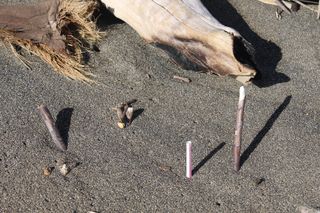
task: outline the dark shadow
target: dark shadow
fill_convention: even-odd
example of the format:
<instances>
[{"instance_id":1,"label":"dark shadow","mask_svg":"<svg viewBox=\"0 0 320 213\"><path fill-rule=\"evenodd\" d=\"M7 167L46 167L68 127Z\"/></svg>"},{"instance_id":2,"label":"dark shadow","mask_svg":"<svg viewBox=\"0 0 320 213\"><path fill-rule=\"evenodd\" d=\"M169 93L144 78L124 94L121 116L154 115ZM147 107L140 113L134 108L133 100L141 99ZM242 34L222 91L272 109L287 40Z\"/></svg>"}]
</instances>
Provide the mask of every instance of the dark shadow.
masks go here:
<instances>
[{"instance_id":1,"label":"dark shadow","mask_svg":"<svg viewBox=\"0 0 320 213\"><path fill-rule=\"evenodd\" d=\"M243 153L240 158L240 168L244 163L248 158L249 158L252 153L257 147L268 132L272 127L274 123L278 118L280 115L286 108L289 104L292 98L292 96L288 96L284 101L276 110L268 120L265 125L255 137L251 143Z\"/></svg>"},{"instance_id":2,"label":"dark shadow","mask_svg":"<svg viewBox=\"0 0 320 213\"><path fill-rule=\"evenodd\" d=\"M255 32L252 31L248 25L234 7L226 0L202 0L202 2L207 8L212 15L224 25L228 26L236 30L247 40L252 44L255 50L254 59L258 73L253 83L259 87L266 87L271 86L276 84L290 81L290 78L284 74L276 72L276 68L278 63L282 57L281 49L275 44L273 42L267 41L258 36Z\"/></svg>"},{"instance_id":3,"label":"dark shadow","mask_svg":"<svg viewBox=\"0 0 320 213\"><path fill-rule=\"evenodd\" d=\"M67 147L68 147L69 130L71 121L72 113L73 113L73 109L71 108L66 108L62 110L58 113L56 120L56 126L60 133L63 140Z\"/></svg>"},{"instance_id":4,"label":"dark shadow","mask_svg":"<svg viewBox=\"0 0 320 213\"><path fill-rule=\"evenodd\" d=\"M136 110L133 112L132 122L133 121L138 117L144 112L144 109L141 108Z\"/></svg>"},{"instance_id":5,"label":"dark shadow","mask_svg":"<svg viewBox=\"0 0 320 213\"><path fill-rule=\"evenodd\" d=\"M113 13L114 12L113 8L106 8L106 6L105 5L101 3L98 9L95 11L94 16L95 17L98 28L99 29L103 31L107 30L110 26L118 24L124 23L123 21L115 17Z\"/></svg>"},{"instance_id":6,"label":"dark shadow","mask_svg":"<svg viewBox=\"0 0 320 213\"><path fill-rule=\"evenodd\" d=\"M224 147L225 143L223 143L225 142L221 143L213 150L202 160L201 161L197 166L193 168L192 173L192 175L195 175L201 167L205 165L207 161L208 161L220 150Z\"/></svg>"}]
</instances>

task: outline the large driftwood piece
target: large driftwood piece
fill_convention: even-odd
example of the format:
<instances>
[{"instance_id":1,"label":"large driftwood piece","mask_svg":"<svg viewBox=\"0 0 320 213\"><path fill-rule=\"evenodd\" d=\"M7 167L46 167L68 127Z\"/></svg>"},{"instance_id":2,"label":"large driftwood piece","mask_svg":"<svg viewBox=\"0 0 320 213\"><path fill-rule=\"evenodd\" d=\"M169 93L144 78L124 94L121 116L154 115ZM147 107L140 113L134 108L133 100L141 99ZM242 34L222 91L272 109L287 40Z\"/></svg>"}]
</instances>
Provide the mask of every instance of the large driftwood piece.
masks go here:
<instances>
[{"instance_id":1,"label":"large driftwood piece","mask_svg":"<svg viewBox=\"0 0 320 213\"><path fill-rule=\"evenodd\" d=\"M203 5L200 0L106 0L102 0L110 11L113 11L114 15L127 23L134 29L146 40L151 43L158 43L173 47L182 52L190 60L214 73L224 76L229 75L233 76L242 82L246 83L255 76L256 72L252 58L253 53L253 49L249 43L235 30L225 26L215 19Z\"/></svg>"}]
</instances>

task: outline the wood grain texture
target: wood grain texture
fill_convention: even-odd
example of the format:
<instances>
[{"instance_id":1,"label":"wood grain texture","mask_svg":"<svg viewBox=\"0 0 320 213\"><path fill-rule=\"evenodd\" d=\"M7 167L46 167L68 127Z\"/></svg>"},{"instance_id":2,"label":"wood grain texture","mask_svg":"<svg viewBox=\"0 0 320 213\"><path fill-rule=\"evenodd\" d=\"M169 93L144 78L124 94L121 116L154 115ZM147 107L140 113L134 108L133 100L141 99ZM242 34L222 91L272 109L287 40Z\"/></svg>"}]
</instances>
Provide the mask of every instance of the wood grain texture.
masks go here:
<instances>
[{"instance_id":1,"label":"wood grain texture","mask_svg":"<svg viewBox=\"0 0 320 213\"><path fill-rule=\"evenodd\" d=\"M254 51L250 44L235 30L222 24L212 16L199 0L125 0L121 1L115 0L103 0L107 7L112 9L114 15L127 23L134 29L148 42L162 44L175 48L184 54L188 59L213 73L223 76L230 75L235 77L239 76L239 80L245 83L249 82L256 74L255 66L253 60L253 55Z\"/></svg>"}]
</instances>

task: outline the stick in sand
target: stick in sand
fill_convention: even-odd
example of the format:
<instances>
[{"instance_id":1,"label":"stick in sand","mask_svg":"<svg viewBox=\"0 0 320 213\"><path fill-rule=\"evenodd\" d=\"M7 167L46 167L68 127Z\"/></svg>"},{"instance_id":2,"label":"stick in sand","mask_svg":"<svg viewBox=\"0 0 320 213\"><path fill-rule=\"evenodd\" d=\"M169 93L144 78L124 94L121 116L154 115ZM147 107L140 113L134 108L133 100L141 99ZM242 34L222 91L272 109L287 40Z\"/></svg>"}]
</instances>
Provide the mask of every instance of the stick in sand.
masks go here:
<instances>
[{"instance_id":1,"label":"stick in sand","mask_svg":"<svg viewBox=\"0 0 320 213\"><path fill-rule=\"evenodd\" d=\"M45 105L42 105L38 107L40 114L46 125L53 140L53 141L60 150L65 151L67 150L67 147L62 138L54 122L54 120L51 114L48 109Z\"/></svg>"},{"instance_id":2,"label":"stick in sand","mask_svg":"<svg viewBox=\"0 0 320 213\"><path fill-rule=\"evenodd\" d=\"M241 141L242 132L243 120L244 111L245 99L245 88L242 86L239 91L239 100L237 112L236 128L235 133L234 146L233 151L234 165L234 169L235 171L239 171L240 167L240 159Z\"/></svg>"},{"instance_id":3,"label":"stick in sand","mask_svg":"<svg viewBox=\"0 0 320 213\"><path fill-rule=\"evenodd\" d=\"M192 151L191 153L192 142L190 141L189 140L186 144L186 177L190 179L192 178Z\"/></svg>"},{"instance_id":4,"label":"stick in sand","mask_svg":"<svg viewBox=\"0 0 320 213\"><path fill-rule=\"evenodd\" d=\"M319 0L318 7L318 14L317 19L320 19L320 0Z\"/></svg>"}]
</instances>

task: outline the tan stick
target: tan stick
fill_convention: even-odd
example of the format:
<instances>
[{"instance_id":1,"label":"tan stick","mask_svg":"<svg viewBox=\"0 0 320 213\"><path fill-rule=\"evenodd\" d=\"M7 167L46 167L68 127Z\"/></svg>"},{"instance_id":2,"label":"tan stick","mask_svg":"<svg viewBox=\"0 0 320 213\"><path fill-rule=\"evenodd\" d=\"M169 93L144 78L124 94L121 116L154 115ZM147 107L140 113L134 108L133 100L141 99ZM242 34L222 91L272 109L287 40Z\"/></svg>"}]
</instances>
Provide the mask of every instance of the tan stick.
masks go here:
<instances>
[{"instance_id":1,"label":"tan stick","mask_svg":"<svg viewBox=\"0 0 320 213\"><path fill-rule=\"evenodd\" d=\"M240 169L240 157L241 145L241 141L243 122L244 109L245 101L245 90L243 86L241 87L240 88L240 92L238 105L237 114L236 126L235 135L233 152L234 164L234 169L235 171L239 171Z\"/></svg>"},{"instance_id":2,"label":"tan stick","mask_svg":"<svg viewBox=\"0 0 320 213\"><path fill-rule=\"evenodd\" d=\"M318 5L319 3L318 8L318 14L317 19L320 19L320 0L319 1Z\"/></svg>"},{"instance_id":3,"label":"tan stick","mask_svg":"<svg viewBox=\"0 0 320 213\"><path fill-rule=\"evenodd\" d=\"M187 83L190 83L191 81L189 78L177 76L176 75L172 77L175 79L180 80Z\"/></svg>"},{"instance_id":4,"label":"tan stick","mask_svg":"<svg viewBox=\"0 0 320 213\"><path fill-rule=\"evenodd\" d=\"M53 141L60 150L65 151L67 150L67 147L62 138L54 122L54 120L51 114L48 109L45 105L42 105L38 107L39 112L46 125L53 140Z\"/></svg>"}]
</instances>

